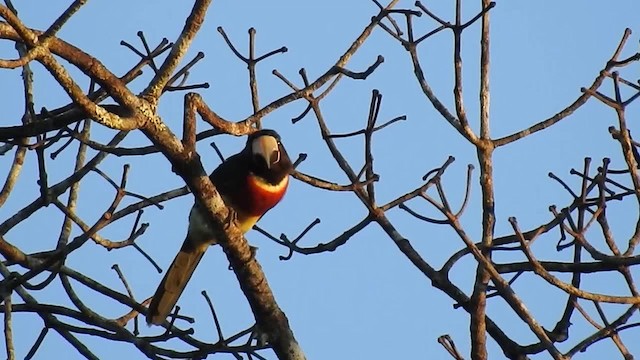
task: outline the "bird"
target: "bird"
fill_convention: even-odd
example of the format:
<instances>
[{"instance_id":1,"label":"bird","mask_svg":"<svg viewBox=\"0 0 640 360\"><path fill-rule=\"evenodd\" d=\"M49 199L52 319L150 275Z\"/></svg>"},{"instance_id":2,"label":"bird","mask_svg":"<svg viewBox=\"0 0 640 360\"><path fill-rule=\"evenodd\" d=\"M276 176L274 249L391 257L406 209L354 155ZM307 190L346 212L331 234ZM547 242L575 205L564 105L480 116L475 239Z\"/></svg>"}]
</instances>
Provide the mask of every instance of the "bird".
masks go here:
<instances>
[{"instance_id":1,"label":"bird","mask_svg":"<svg viewBox=\"0 0 640 360\"><path fill-rule=\"evenodd\" d=\"M289 176L293 170L293 166L277 132L269 129L262 129L249 134L245 147L240 152L224 160L209 176L227 206L233 210L241 232L246 233L268 211L280 202L285 194L289 183ZM199 204L194 203L189 214L188 228L185 240L159 285L149 305L146 317L147 325L161 325L174 307L197 266L208 247L217 243L213 229L203 214Z\"/></svg>"}]
</instances>

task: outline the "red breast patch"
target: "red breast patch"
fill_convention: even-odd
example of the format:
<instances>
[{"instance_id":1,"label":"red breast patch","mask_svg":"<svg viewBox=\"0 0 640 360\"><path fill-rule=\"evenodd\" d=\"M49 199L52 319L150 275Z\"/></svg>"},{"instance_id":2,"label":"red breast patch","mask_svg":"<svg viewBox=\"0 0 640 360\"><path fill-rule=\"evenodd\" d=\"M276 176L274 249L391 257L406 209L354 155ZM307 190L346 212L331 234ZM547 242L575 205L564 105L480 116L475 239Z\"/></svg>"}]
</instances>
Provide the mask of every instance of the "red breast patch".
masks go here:
<instances>
[{"instance_id":1,"label":"red breast patch","mask_svg":"<svg viewBox=\"0 0 640 360\"><path fill-rule=\"evenodd\" d=\"M250 215L257 216L261 216L278 203L283 197L287 189L289 177L285 177L279 184L275 185L270 184L252 174L247 177L247 186L249 205L248 203L247 211Z\"/></svg>"}]
</instances>

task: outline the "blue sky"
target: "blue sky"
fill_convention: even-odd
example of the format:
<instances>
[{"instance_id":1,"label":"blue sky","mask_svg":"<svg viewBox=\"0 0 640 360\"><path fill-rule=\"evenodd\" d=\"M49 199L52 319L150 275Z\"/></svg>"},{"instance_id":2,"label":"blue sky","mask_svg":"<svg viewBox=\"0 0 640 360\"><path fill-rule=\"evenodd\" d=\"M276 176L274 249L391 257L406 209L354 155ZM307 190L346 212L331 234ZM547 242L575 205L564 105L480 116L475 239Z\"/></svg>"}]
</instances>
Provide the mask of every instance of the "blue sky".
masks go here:
<instances>
[{"instance_id":1,"label":"blue sky","mask_svg":"<svg viewBox=\"0 0 640 360\"><path fill-rule=\"evenodd\" d=\"M449 333L463 354L469 355L468 316L415 269L376 225L371 225L335 252L309 256L296 254L289 262L277 259L288 252L255 231L247 234L247 240L260 248L258 257L279 303L309 359L448 358L436 338ZM491 63L491 130L494 138L509 134L555 114L578 97L580 87L589 86L612 54L627 26L634 30L625 55L638 50L640 3L628 0L594 3L577 1L500 1L492 12ZM221 25L240 50L246 54L249 27L257 28L257 54L287 45L289 51L258 64L261 106L288 93L290 89L270 72L276 69L300 86L298 71L303 66L312 80L327 70L354 40L378 9L371 1L280 1L215 1L187 59L203 50L207 56L191 73L190 82L209 82L211 88L199 91L212 109L229 120L241 120L252 113L246 66L235 58L215 28ZM379 28L349 63L350 70L361 71L382 54L386 60L367 81L344 79L321 106L332 132L343 133L364 127L372 88L383 93L381 121L405 114L407 119L376 134L374 148L376 172L382 176L376 190L380 205L420 186L420 177L452 155L457 159L444 176L453 205L461 202L467 164L477 165L475 151L437 114L420 91L404 48ZM495 151L496 234L510 234L509 216L516 216L523 230L550 220L549 205L566 206L572 198L546 174L553 171L576 187L580 181L569 176L569 168L581 168L584 156L591 156L598 165L603 157L612 157L612 166L619 169L624 163L606 128L616 124L614 112L592 99L573 116L552 128ZM118 44L122 40L139 45L135 32L143 29L152 47L163 37L175 40L192 5L183 1L89 1L59 33L60 37L95 56L118 75L138 60L134 54ZM317 217L323 221L300 242L304 247L330 241L367 214L351 193L328 193L293 180L285 201L261 220L260 227L274 234L296 235ZM206 289L215 302L227 336L251 324L252 315L219 247L208 252L179 303L197 318L196 336L215 342L215 331L200 291ZM161 277L136 251L130 248L108 252L89 242L67 260L68 265L124 293L111 265L119 264L139 300L151 295ZM289 120L307 107L302 100L277 110L264 119L265 126L279 130L292 157L302 152L310 155L298 170L339 183L347 182L321 140L316 120L311 115L293 126ZM166 209L147 208L142 219L151 226L138 243L165 269L184 238L190 195L164 204ZM183 185L164 159L158 154L144 158L111 157L99 168L118 180L124 163L131 163L128 190L150 196ZM421 223L396 208L387 215L427 261L437 268L463 244L449 227ZM420 53L430 84L446 106L453 107L452 35L443 31L421 46ZM56 242L62 216L53 208L46 208L8 233L6 239L29 252L50 249ZM514 286L543 327L552 328L563 310L565 297L529 273ZM474 25L463 40L465 105L472 125L477 130L478 28ZM108 205L114 193L95 173L83 181L79 211L91 224ZM17 124L22 113L19 70L0 71L2 125ZM1 221L37 197L37 165L34 153L28 154L20 184L0 212ZM20 17L29 27L43 29L68 5L61 2L16 2ZM69 100L40 65L34 65L36 107L58 108ZM515 340L525 344L536 339L501 300L491 299L488 312ZM41 319L17 313L14 318L17 357L24 357L41 329ZM175 133L181 133L183 93L170 93L163 97L158 111ZM143 358L132 346L82 338L100 358ZM612 206L619 244L624 244L638 215L632 204ZM475 241L480 239L480 196L476 170L471 201L462 223ZM51 331L35 358L44 359L65 354L72 360L80 356L58 335ZM82 298L106 316L119 317L127 310L78 286ZM465 291L471 291L476 263L467 257L453 271L450 278ZM626 294L621 277L585 277L586 288ZM537 242L533 249L539 258L568 260L572 254L555 252L556 232ZM73 151L68 151L48 165L51 184L64 179L72 168ZM363 164L362 138L335 141L356 169ZM133 217L105 229L101 235L117 240L127 238ZM40 302L70 303L61 296L61 286L56 281L51 288L36 294ZM603 341L581 358L601 358L618 352L610 341ZM452 20L454 1L424 2L441 17ZM220 162L206 140L198 148L206 168L211 170ZM244 139L215 139L226 156L241 149ZM572 335L584 337L594 330L575 314ZM1 58L15 58L12 43L0 43ZM135 133L124 142L125 146L147 145L143 136ZM135 93L143 89L151 71L146 68L145 75L130 86ZM415 201L410 205L424 214L437 215L426 203ZM467 18L477 13L479 1L464 2ZM631 352L640 353L640 346L623 332L622 337ZM113 133L94 125L94 136L104 141ZM428 32L435 25L423 16L416 26ZM502 358L499 348L490 340L490 358ZM628 108L628 120L638 116L638 103ZM12 156L0 157L0 169L8 169ZM157 328L144 328L148 335L161 333ZM576 343L559 344L563 351ZM623 308L609 307L613 315Z\"/></svg>"}]
</instances>

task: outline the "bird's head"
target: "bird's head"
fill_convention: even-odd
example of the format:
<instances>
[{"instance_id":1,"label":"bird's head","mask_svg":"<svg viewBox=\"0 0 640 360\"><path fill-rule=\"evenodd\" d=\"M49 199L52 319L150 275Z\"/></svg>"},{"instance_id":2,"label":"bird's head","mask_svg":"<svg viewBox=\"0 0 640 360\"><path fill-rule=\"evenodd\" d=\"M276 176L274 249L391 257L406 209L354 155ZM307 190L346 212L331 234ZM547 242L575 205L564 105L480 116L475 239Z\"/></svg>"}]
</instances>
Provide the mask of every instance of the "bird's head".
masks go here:
<instances>
[{"instance_id":1,"label":"bird's head","mask_svg":"<svg viewBox=\"0 0 640 360\"><path fill-rule=\"evenodd\" d=\"M291 161L285 149L277 132L269 129L262 129L249 135L245 149L251 157L251 162L250 169L253 174L262 178L272 184L278 184L294 170Z\"/></svg>"}]
</instances>

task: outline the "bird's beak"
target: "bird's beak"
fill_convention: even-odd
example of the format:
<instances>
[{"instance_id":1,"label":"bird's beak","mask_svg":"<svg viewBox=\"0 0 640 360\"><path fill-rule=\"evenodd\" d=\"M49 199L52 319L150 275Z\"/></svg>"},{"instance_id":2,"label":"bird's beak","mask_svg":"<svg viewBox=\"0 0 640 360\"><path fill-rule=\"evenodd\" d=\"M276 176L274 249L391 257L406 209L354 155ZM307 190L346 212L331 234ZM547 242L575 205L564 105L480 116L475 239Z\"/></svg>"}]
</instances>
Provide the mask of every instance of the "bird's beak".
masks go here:
<instances>
[{"instance_id":1,"label":"bird's beak","mask_svg":"<svg viewBox=\"0 0 640 360\"><path fill-rule=\"evenodd\" d=\"M269 136L260 136L253 141L252 148L252 152L254 156L260 156L265 162L267 169L270 169L272 165L280 161L280 152L278 142L275 137Z\"/></svg>"}]
</instances>

